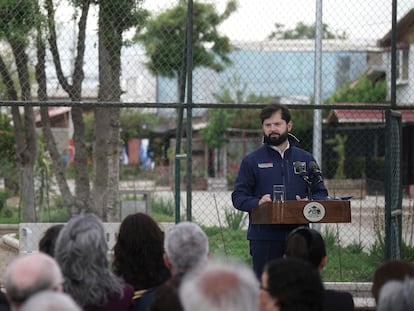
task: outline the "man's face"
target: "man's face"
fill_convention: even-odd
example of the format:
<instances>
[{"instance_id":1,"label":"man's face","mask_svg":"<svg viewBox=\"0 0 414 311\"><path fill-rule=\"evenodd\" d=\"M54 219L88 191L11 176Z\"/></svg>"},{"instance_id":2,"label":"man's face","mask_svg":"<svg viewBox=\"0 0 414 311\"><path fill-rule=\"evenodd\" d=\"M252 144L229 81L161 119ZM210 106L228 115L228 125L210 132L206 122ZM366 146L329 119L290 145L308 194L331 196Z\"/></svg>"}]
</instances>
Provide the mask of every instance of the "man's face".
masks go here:
<instances>
[{"instance_id":1,"label":"man's face","mask_svg":"<svg viewBox=\"0 0 414 311\"><path fill-rule=\"evenodd\" d=\"M276 112L269 118L264 120L262 127L264 135L264 142L269 145L278 146L286 142L288 138L288 134L292 127L292 122L286 123L287 122L281 118L281 112Z\"/></svg>"}]
</instances>

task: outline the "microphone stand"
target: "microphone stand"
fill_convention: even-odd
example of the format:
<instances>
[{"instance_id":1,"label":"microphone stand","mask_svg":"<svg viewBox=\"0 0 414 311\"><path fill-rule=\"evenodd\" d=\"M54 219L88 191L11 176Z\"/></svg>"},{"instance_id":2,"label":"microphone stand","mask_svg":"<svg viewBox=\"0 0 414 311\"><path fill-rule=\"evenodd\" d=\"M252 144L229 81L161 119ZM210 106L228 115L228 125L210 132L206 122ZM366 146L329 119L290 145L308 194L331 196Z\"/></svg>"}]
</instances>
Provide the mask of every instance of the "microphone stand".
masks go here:
<instances>
[{"instance_id":1,"label":"microphone stand","mask_svg":"<svg viewBox=\"0 0 414 311\"><path fill-rule=\"evenodd\" d=\"M300 175L305 182L307 186L307 193L309 200L312 200L312 193L311 189L312 183L309 178L306 174L306 172L304 171L300 173Z\"/></svg>"}]
</instances>

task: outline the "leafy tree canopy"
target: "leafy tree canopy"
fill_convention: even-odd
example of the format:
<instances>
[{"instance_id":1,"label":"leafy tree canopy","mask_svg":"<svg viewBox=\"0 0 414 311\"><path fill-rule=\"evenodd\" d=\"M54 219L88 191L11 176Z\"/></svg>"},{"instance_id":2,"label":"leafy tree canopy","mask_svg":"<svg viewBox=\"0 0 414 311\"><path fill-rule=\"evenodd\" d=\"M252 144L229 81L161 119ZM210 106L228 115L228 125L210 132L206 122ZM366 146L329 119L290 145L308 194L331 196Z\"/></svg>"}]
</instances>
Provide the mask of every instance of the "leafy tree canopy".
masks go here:
<instances>
[{"instance_id":1,"label":"leafy tree canopy","mask_svg":"<svg viewBox=\"0 0 414 311\"><path fill-rule=\"evenodd\" d=\"M0 0L0 32L2 36L6 37L9 41L13 42L17 41L19 42L27 40L26 36L36 23L38 16L39 18L37 7L37 1L35 0L15 1L17 0Z\"/></svg>"},{"instance_id":2,"label":"leafy tree canopy","mask_svg":"<svg viewBox=\"0 0 414 311\"><path fill-rule=\"evenodd\" d=\"M143 43L147 54L151 60L146 64L152 73L168 77L175 77L182 69L184 45L186 34L186 30L187 8L184 1L180 1L175 7L167 10L156 17L148 20L145 30L137 32L134 40ZM227 54L231 51L229 37L218 34L217 27L235 11L237 7L236 1L230 0L223 14L218 14L212 4L195 2L193 8L193 67L207 67L219 72L223 70L227 64L230 64L230 59Z\"/></svg>"},{"instance_id":3,"label":"leafy tree canopy","mask_svg":"<svg viewBox=\"0 0 414 311\"><path fill-rule=\"evenodd\" d=\"M268 37L270 39L312 39L316 38L316 28L315 24L312 25L308 25L302 22L298 22L294 29L285 29L285 25L277 23L275 25L276 30L272 31ZM340 33L331 31L328 25L323 23L322 26L323 39L346 39L348 35L344 32Z\"/></svg>"},{"instance_id":4,"label":"leafy tree canopy","mask_svg":"<svg viewBox=\"0 0 414 311\"><path fill-rule=\"evenodd\" d=\"M7 113L2 112L0 115L0 163L9 162L15 162L15 152L14 154L15 146L15 139L12 125L10 117Z\"/></svg>"},{"instance_id":5,"label":"leafy tree canopy","mask_svg":"<svg viewBox=\"0 0 414 311\"><path fill-rule=\"evenodd\" d=\"M155 114L149 113L143 113L137 109L122 109L121 112L120 121L122 130L121 131L121 137L124 142L126 142L131 138L141 138L148 137L151 130L158 124L162 122Z\"/></svg>"},{"instance_id":6,"label":"leafy tree canopy","mask_svg":"<svg viewBox=\"0 0 414 311\"><path fill-rule=\"evenodd\" d=\"M202 130L200 134L204 142L205 142L212 148L220 148L227 142L227 138L224 134L228 128L232 128L252 130L260 130L260 121L259 117L260 109L243 109L242 104L247 102L250 103L270 103L273 99L273 97L254 94L245 95L245 91L246 87L241 85L240 79L234 76L229 83L233 86L234 92L227 88L223 88L220 93L213 94L218 102L225 103L233 103L235 108L227 109L210 109L208 116L208 125Z\"/></svg>"}]
</instances>

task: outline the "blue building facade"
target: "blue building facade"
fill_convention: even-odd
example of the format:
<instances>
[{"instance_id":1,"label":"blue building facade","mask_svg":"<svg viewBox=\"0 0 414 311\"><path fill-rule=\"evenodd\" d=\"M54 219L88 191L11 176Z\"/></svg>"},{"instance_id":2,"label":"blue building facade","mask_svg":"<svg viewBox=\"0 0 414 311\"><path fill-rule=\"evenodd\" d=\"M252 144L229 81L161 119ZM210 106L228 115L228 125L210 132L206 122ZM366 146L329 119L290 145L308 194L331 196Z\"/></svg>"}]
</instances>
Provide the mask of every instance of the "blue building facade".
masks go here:
<instances>
[{"instance_id":1,"label":"blue building facade","mask_svg":"<svg viewBox=\"0 0 414 311\"><path fill-rule=\"evenodd\" d=\"M214 95L227 88L231 93L242 90L244 95L253 94L257 95L286 97L295 96L304 96L312 98L314 93L314 79L315 53L312 40L289 40L288 44L284 41L274 43L271 47L253 43L236 45L234 51L229 54L232 64L219 74L208 68L195 68L193 72L193 103L213 103L217 102ZM337 89L348 81L354 80L367 70L367 54L368 48L357 46L343 42L329 44L322 52L322 98L326 99ZM157 101L166 103L177 102L177 80L158 76L157 91Z\"/></svg>"}]
</instances>

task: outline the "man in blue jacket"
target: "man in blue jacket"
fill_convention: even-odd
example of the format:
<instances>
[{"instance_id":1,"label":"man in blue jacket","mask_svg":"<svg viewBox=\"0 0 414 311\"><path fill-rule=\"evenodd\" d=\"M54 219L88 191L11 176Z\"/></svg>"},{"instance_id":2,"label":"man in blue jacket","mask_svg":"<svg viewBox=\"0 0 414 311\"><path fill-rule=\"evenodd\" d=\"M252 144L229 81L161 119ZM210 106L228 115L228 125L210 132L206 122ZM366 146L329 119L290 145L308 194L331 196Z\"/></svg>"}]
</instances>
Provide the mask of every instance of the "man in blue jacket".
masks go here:
<instances>
[{"instance_id":1,"label":"man in blue jacket","mask_svg":"<svg viewBox=\"0 0 414 311\"><path fill-rule=\"evenodd\" d=\"M242 160L232 195L233 206L237 209L249 213L249 225L247 235L250 245L250 252L253 262L253 268L258 278L260 278L264 266L269 260L283 256L285 240L289 232L299 226L299 224L251 224L251 213L253 209L266 202L272 202L273 185L285 185L285 200L307 200L311 194L312 199L325 199L329 196L321 176L320 171L312 154L298 147L298 140L290 132L292 128L291 114L287 107L277 104L272 104L264 108L260 114L263 133L263 145L248 155Z\"/></svg>"}]
</instances>

